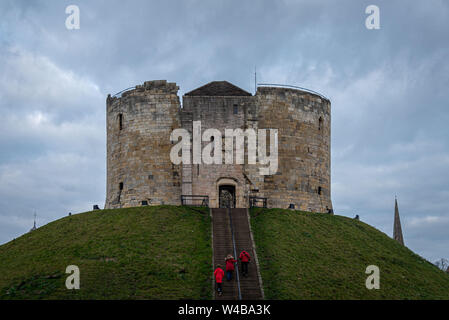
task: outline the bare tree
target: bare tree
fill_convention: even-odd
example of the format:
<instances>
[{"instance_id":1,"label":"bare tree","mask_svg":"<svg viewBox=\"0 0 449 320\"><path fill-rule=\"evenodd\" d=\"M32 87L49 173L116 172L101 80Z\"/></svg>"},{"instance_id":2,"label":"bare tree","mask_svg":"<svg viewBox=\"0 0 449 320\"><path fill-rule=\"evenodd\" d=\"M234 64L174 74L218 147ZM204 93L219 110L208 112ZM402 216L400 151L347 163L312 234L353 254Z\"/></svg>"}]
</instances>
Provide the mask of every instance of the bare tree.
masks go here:
<instances>
[{"instance_id":1,"label":"bare tree","mask_svg":"<svg viewBox=\"0 0 449 320\"><path fill-rule=\"evenodd\" d=\"M444 271L448 271L449 269L449 261L447 259L443 258L441 258L441 259L435 262L434 264L439 268Z\"/></svg>"}]
</instances>

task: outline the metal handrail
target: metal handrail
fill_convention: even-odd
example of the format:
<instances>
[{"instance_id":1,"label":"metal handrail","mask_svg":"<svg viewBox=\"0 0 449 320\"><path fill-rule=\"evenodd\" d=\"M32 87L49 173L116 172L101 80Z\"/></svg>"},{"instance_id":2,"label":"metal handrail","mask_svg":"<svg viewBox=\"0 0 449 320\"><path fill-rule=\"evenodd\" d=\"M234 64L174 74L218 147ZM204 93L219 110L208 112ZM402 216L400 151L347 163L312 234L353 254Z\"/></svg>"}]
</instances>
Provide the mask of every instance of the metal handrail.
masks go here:
<instances>
[{"instance_id":1,"label":"metal handrail","mask_svg":"<svg viewBox=\"0 0 449 320\"><path fill-rule=\"evenodd\" d=\"M205 195L181 195L181 205L204 206L209 207L209 196ZM193 204L194 199L195 200L201 200L201 204ZM187 200L191 200L191 204L189 204L188 205Z\"/></svg>"},{"instance_id":2,"label":"metal handrail","mask_svg":"<svg viewBox=\"0 0 449 320\"><path fill-rule=\"evenodd\" d=\"M237 258L237 253L236 249L234 232L231 213L231 208L228 207L227 210L229 217L231 231L232 237L233 247L234 253L234 257ZM242 300L241 290L240 285L239 272L238 265L237 263L236 272L236 277L238 289L238 296L239 300Z\"/></svg>"},{"instance_id":3,"label":"metal handrail","mask_svg":"<svg viewBox=\"0 0 449 320\"><path fill-rule=\"evenodd\" d=\"M330 99L323 95L313 90L297 86L281 84L272 84L262 83L258 83L257 86L268 86L286 88L300 89L300 90L315 94L326 100L330 100Z\"/></svg>"},{"instance_id":4,"label":"metal handrail","mask_svg":"<svg viewBox=\"0 0 449 320\"><path fill-rule=\"evenodd\" d=\"M257 207L260 207L258 206L257 206L257 202L262 202L262 208L267 208L267 198L265 197L250 196L249 199L250 208Z\"/></svg>"},{"instance_id":5,"label":"metal handrail","mask_svg":"<svg viewBox=\"0 0 449 320\"><path fill-rule=\"evenodd\" d=\"M114 98L118 98L125 92L136 89L136 86L132 86L134 87L130 87L121 91L117 93L112 96Z\"/></svg>"}]
</instances>

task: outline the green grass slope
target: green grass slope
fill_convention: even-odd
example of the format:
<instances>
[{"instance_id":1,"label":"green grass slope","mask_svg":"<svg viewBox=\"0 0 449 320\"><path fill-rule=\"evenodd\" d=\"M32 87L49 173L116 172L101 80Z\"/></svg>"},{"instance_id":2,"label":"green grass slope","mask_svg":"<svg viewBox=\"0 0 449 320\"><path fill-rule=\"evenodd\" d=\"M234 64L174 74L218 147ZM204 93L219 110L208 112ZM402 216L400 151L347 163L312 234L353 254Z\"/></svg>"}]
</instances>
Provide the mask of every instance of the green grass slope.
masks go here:
<instances>
[{"instance_id":1,"label":"green grass slope","mask_svg":"<svg viewBox=\"0 0 449 320\"><path fill-rule=\"evenodd\" d=\"M441 271L433 265L374 228L362 222L344 217L279 209L251 209L251 223L257 250L266 298L271 299L449 299L449 275ZM367 265L377 265L380 270L380 290L368 290L364 284L368 276L365 272Z\"/></svg>"},{"instance_id":2,"label":"green grass slope","mask_svg":"<svg viewBox=\"0 0 449 320\"><path fill-rule=\"evenodd\" d=\"M211 267L212 255L209 209L169 206L142 207L88 212L57 220L0 247L0 299L211 299ZM266 299L449 299L449 276L431 264L376 229L362 222L343 217L278 209L251 209L251 222L258 253ZM65 270L68 265L76 265L80 268L81 290L66 290L65 283L67 276ZM377 265L380 269L380 290L368 290L365 286L367 265Z\"/></svg>"},{"instance_id":3,"label":"green grass slope","mask_svg":"<svg viewBox=\"0 0 449 320\"><path fill-rule=\"evenodd\" d=\"M165 206L132 208L95 211L74 215L55 221L4 245L0 246L0 299L190 299L211 299L211 265L212 257L210 221L208 208L196 209L185 207ZM66 290L65 281L68 276L65 272L67 265L77 265L80 270L80 290Z\"/></svg>"}]
</instances>

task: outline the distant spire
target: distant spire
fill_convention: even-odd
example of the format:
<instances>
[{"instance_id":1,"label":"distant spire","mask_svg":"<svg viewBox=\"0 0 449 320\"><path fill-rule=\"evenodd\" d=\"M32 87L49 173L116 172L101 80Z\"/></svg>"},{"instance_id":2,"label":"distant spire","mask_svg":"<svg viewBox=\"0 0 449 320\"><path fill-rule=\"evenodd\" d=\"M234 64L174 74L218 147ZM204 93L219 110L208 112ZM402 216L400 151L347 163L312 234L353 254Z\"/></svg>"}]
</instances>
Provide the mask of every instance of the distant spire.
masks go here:
<instances>
[{"instance_id":1,"label":"distant spire","mask_svg":"<svg viewBox=\"0 0 449 320\"><path fill-rule=\"evenodd\" d=\"M34 215L34 224L31 230L30 231L30 232L36 230L37 229L36 224L36 219L37 215L35 210Z\"/></svg>"},{"instance_id":2,"label":"distant spire","mask_svg":"<svg viewBox=\"0 0 449 320\"><path fill-rule=\"evenodd\" d=\"M257 67L255 66L254 81L254 86L255 90L254 88L255 91L254 91L256 95L257 89Z\"/></svg>"},{"instance_id":3,"label":"distant spire","mask_svg":"<svg viewBox=\"0 0 449 320\"><path fill-rule=\"evenodd\" d=\"M395 195L395 206L394 225L393 238L401 244L404 245L404 243L401 225L399 213L398 208L397 199Z\"/></svg>"}]
</instances>

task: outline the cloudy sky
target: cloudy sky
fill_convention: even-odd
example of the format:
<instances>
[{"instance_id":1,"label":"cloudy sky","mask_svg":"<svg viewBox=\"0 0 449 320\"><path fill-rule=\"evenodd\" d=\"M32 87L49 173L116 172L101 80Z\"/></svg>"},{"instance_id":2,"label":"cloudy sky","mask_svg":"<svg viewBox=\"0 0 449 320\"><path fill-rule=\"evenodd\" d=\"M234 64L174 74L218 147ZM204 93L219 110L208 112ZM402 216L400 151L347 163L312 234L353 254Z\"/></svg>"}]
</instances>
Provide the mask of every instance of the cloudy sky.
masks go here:
<instances>
[{"instance_id":1,"label":"cloudy sky","mask_svg":"<svg viewBox=\"0 0 449 320\"><path fill-rule=\"evenodd\" d=\"M361 219L391 236L393 227L394 198L397 194L406 245L415 252L432 261L449 255L449 2L442 0L418 1L352 1L332 0L220 1L216 0L156 1L32 1L2 0L0 4L0 220L0 243L5 243L28 231L33 223L33 212L38 212L38 227L68 214L90 210L93 204L104 205L106 172L105 96L148 80L163 79L178 83L181 94L213 80L227 80L250 92L254 91L254 66L258 71L258 82L298 85L315 90L329 97L332 103L332 197L336 214L352 217L359 213ZM369 30L365 27L366 7L373 4L380 8L380 30ZM80 30L66 29L66 7L73 4L80 8Z\"/></svg>"}]
</instances>

